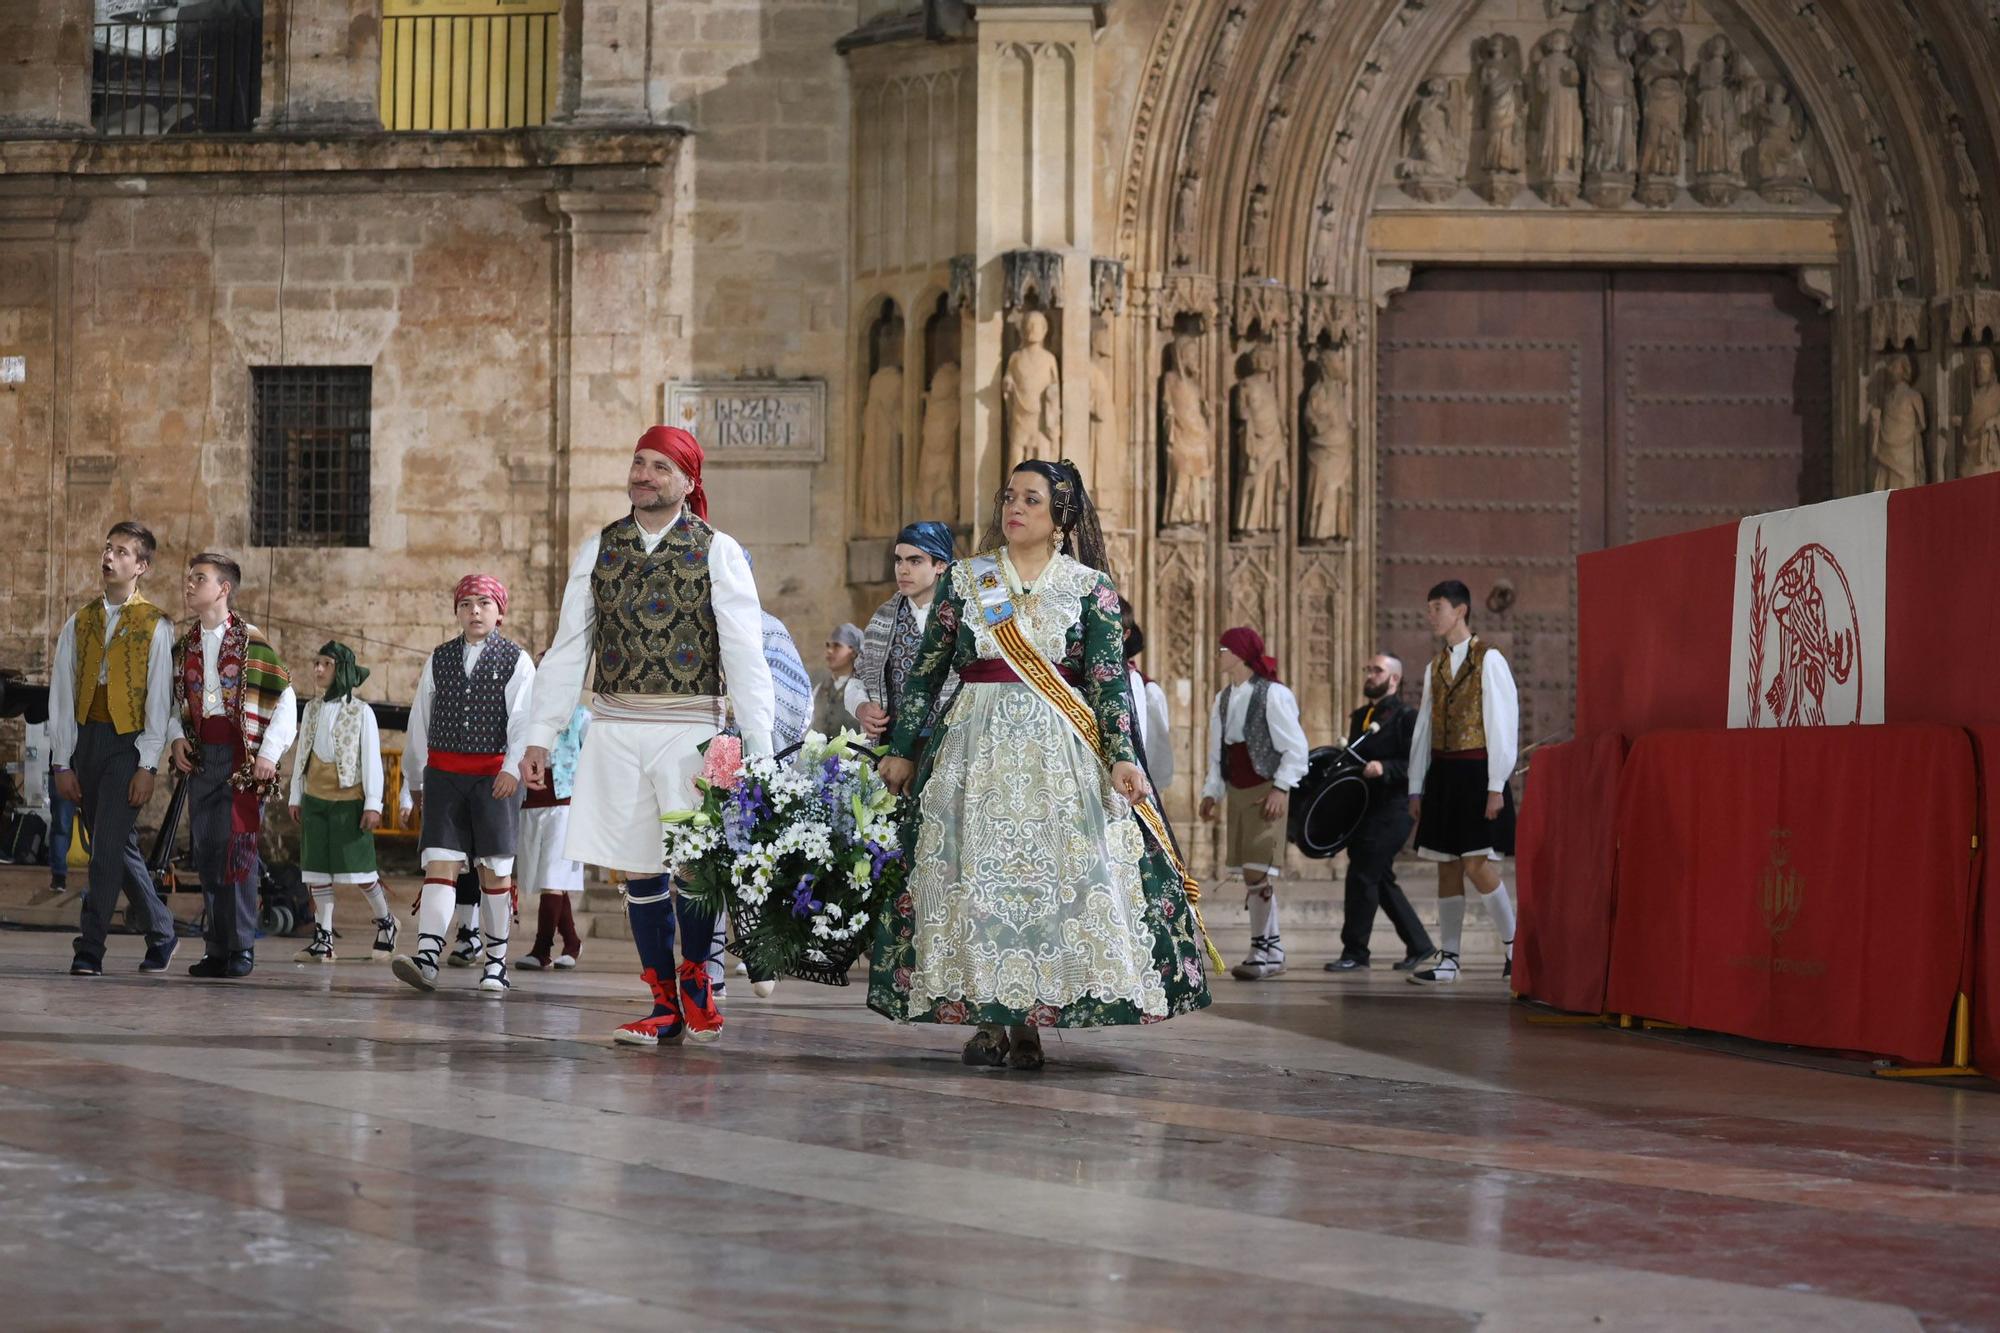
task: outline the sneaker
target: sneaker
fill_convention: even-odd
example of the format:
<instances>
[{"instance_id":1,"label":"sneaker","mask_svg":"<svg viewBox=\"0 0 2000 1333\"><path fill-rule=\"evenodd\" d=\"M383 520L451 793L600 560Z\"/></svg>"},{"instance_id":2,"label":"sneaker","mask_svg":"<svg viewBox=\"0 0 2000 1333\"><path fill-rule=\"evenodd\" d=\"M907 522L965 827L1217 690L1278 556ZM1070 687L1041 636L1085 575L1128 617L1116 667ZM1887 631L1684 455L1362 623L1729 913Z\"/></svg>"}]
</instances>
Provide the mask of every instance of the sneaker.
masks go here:
<instances>
[{"instance_id":1,"label":"sneaker","mask_svg":"<svg viewBox=\"0 0 2000 1333\"><path fill-rule=\"evenodd\" d=\"M678 969L678 1006L686 1022L688 1038L700 1043L712 1042L720 1037L724 1019L716 1007L705 964L698 962L683 962Z\"/></svg>"},{"instance_id":2,"label":"sneaker","mask_svg":"<svg viewBox=\"0 0 2000 1333\"><path fill-rule=\"evenodd\" d=\"M565 954L555 958L552 963L553 967L560 970L573 969L578 965L577 955Z\"/></svg>"},{"instance_id":3,"label":"sneaker","mask_svg":"<svg viewBox=\"0 0 2000 1333\"><path fill-rule=\"evenodd\" d=\"M88 977L100 976L102 972L101 963L89 959L81 955L74 955L69 970L69 976Z\"/></svg>"},{"instance_id":4,"label":"sneaker","mask_svg":"<svg viewBox=\"0 0 2000 1333\"><path fill-rule=\"evenodd\" d=\"M400 980L416 989L427 993L435 991L437 982L437 954L443 943L442 936L419 934L419 941L427 947L421 948L415 956L394 956L391 965L393 974Z\"/></svg>"},{"instance_id":5,"label":"sneaker","mask_svg":"<svg viewBox=\"0 0 2000 1333\"><path fill-rule=\"evenodd\" d=\"M1429 985L1450 984L1458 982L1460 978L1459 955L1452 952L1442 952L1434 956L1437 961L1432 965L1421 967L1410 974L1408 979L1411 984Z\"/></svg>"},{"instance_id":6,"label":"sneaker","mask_svg":"<svg viewBox=\"0 0 2000 1333\"><path fill-rule=\"evenodd\" d=\"M294 963L331 963L335 961L335 953L333 947L333 932L326 928L315 924L313 939L309 945L294 955Z\"/></svg>"},{"instance_id":7,"label":"sneaker","mask_svg":"<svg viewBox=\"0 0 2000 1333\"><path fill-rule=\"evenodd\" d=\"M205 953L202 958L189 967L187 975L202 979L218 979L227 977L227 960L220 956Z\"/></svg>"},{"instance_id":8,"label":"sneaker","mask_svg":"<svg viewBox=\"0 0 2000 1333\"><path fill-rule=\"evenodd\" d=\"M656 1047L662 1044L678 1044L686 1033L686 1027L677 1006L673 990L649 967L640 975L652 991L655 1003L655 1012L644 1018L621 1026L614 1031L613 1039L615 1043L644 1047Z\"/></svg>"},{"instance_id":9,"label":"sneaker","mask_svg":"<svg viewBox=\"0 0 2000 1333\"><path fill-rule=\"evenodd\" d=\"M1370 962L1344 956L1324 964L1324 970L1331 973L1345 973L1370 969Z\"/></svg>"},{"instance_id":10,"label":"sneaker","mask_svg":"<svg viewBox=\"0 0 2000 1333\"><path fill-rule=\"evenodd\" d=\"M161 944L149 945L147 952L139 967L141 973L163 973L167 970L178 947L178 938L174 937Z\"/></svg>"},{"instance_id":11,"label":"sneaker","mask_svg":"<svg viewBox=\"0 0 2000 1333\"><path fill-rule=\"evenodd\" d=\"M238 979L250 975L254 969L254 952L247 950L233 952L227 961L223 975L230 979Z\"/></svg>"},{"instance_id":12,"label":"sneaker","mask_svg":"<svg viewBox=\"0 0 2000 1333\"><path fill-rule=\"evenodd\" d=\"M394 955L394 947L399 931L395 918L391 915L376 919L373 923L378 931L371 951L371 961L386 962Z\"/></svg>"},{"instance_id":13,"label":"sneaker","mask_svg":"<svg viewBox=\"0 0 2000 1333\"><path fill-rule=\"evenodd\" d=\"M489 959L484 965L485 971L478 985L479 990L484 993L503 995L512 988L507 975L507 964L503 961Z\"/></svg>"},{"instance_id":14,"label":"sneaker","mask_svg":"<svg viewBox=\"0 0 2000 1333\"><path fill-rule=\"evenodd\" d=\"M448 956L447 963L453 967L469 967L477 965L483 960L484 944L477 927L462 926L458 929L456 946Z\"/></svg>"},{"instance_id":15,"label":"sneaker","mask_svg":"<svg viewBox=\"0 0 2000 1333\"><path fill-rule=\"evenodd\" d=\"M538 971L545 969L550 965L544 958L532 953L521 956L517 963L525 970Z\"/></svg>"}]
</instances>

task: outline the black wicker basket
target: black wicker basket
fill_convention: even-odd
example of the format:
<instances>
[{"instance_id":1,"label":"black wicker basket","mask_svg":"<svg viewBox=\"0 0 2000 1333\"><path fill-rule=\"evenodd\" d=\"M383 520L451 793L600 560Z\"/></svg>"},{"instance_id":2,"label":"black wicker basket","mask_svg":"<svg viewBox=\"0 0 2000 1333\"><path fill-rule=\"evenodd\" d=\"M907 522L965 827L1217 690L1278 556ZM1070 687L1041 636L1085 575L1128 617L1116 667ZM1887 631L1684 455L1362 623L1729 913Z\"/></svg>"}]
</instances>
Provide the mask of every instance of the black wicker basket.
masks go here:
<instances>
[{"instance_id":1,"label":"black wicker basket","mask_svg":"<svg viewBox=\"0 0 2000 1333\"><path fill-rule=\"evenodd\" d=\"M828 943L823 950L827 959L823 965L803 959L779 970L779 975L828 986L845 986L849 984L848 972L868 949L873 930L872 924L848 940ZM729 950L754 968L755 960L743 950L742 943L755 931L762 910L745 905L732 905L731 916L735 937L728 946Z\"/></svg>"}]
</instances>

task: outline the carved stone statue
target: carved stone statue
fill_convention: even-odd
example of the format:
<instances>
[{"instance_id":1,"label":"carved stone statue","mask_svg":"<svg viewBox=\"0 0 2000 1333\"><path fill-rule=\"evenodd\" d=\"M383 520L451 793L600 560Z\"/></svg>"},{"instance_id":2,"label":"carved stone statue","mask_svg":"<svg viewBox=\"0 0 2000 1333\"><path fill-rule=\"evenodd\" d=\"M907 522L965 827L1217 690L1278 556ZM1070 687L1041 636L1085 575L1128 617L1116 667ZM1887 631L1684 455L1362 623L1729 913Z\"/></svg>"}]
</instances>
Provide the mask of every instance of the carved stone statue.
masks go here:
<instances>
[{"instance_id":1,"label":"carved stone statue","mask_svg":"<svg viewBox=\"0 0 2000 1333\"><path fill-rule=\"evenodd\" d=\"M1242 533L1269 531L1281 527L1280 495L1283 487L1286 444L1284 410L1279 398L1269 346L1259 343L1250 353L1250 370L1241 377L1235 389L1233 415L1237 438L1235 531Z\"/></svg>"},{"instance_id":2,"label":"carved stone statue","mask_svg":"<svg viewBox=\"0 0 2000 1333\"><path fill-rule=\"evenodd\" d=\"M1312 287L1326 287L1332 284L1336 255L1338 216L1334 209L1323 203L1317 209L1316 229L1310 255L1309 282Z\"/></svg>"},{"instance_id":3,"label":"carved stone statue","mask_svg":"<svg viewBox=\"0 0 2000 1333\"><path fill-rule=\"evenodd\" d=\"M1195 254L1199 225L1200 180L1197 174L1190 172L1181 177L1176 193L1173 220L1173 243L1176 262L1184 265L1191 262Z\"/></svg>"},{"instance_id":4,"label":"carved stone statue","mask_svg":"<svg viewBox=\"0 0 2000 1333\"><path fill-rule=\"evenodd\" d=\"M1806 130L1784 84L1774 81L1767 86L1765 100L1757 109L1758 135L1755 156L1758 192L1768 201L1779 204L1798 204L1811 197L1813 186L1801 145Z\"/></svg>"},{"instance_id":5,"label":"carved stone statue","mask_svg":"<svg viewBox=\"0 0 2000 1333\"><path fill-rule=\"evenodd\" d=\"M1162 422L1166 455L1167 489L1162 520L1164 526L1205 526L1211 519L1213 503L1212 486L1214 435L1209 405L1200 382L1198 342L1194 337L1184 334L1174 339L1170 366L1161 380Z\"/></svg>"},{"instance_id":6,"label":"carved stone statue","mask_svg":"<svg viewBox=\"0 0 2000 1333\"><path fill-rule=\"evenodd\" d=\"M1217 106L1217 93L1211 89L1203 89L1199 94L1189 122L1183 165L1185 170L1198 174L1203 169L1212 139Z\"/></svg>"},{"instance_id":7,"label":"carved stone statue","mask_svg":"<svg viewBox=\"0 0 2000 1333\"><path fill-rule=\"evenodd\" d=\"M1266 270L1271 207L1268 192L1260 187L1252 190L1247 206L1242 244L1242 271L1247 274L1263 274Z\"/></svg>"},{"instance_id":8,"label":"carved stone statue","mask_svg":"<svg viewBox=\"0 0 2000 1333\"><path fill-rule=\"evenodd\" d=\"M1887 380L1879 405L1870 410L1871 453L1874 461L1872 490L1907 488L1925 483L1924 434L1928 421L1925 399L1912 385L1914 371L1908 356L1899 354L1890 358L1885 367Z\"/></svg>"},{"instance_id":9,"label":"carved stone statue","mask_svg":"<svg viewBox=\"0 0 2000 1333\"><path fill-rule=\"evenodd\" d=\"M1247 11L1241 7L1233 7L1227 13L1204 71L1201 86L1213 89L1221 87L1243 33L1247 18Z\"/></svg>"},{"instance_id":10,"label":"carved stone statue","mask_svg":"<svg viewBox=\"0 0 2000 1333\"><path fill-rule=\"evenodd\" d=\"M1735 52L1727 36L1719 32L1703 44L1693 72L1694 94L1694 146L1690 188L1695 198L1706 206L1726 206L1733 203L1745 184L1740 167L1741 85Z\"/></svg>"},{"instance_id":11,"label":"carved stone statue","mask_svg":"<svg viewBox=\"0 0 2000 1333\"><path fill-rule=\"evenodd\" d=\"M1681 36L1676 29L1659 27L1647 34L1645 52L1637 68L1642 100L1637 196L1647 206L1662 207L1671 204L1677 193L1683 162L1687 112Z\"/></svg>"},{"instance_id":12,"label":"carved stone statue","mask_svg":"<svg viewBox=\"0 0 2000 1333\"><path fill-rule=\"evenodd\" d=\"M1270 111L1265 120L1254 154L1252 177L1254 185L1267 186L1273 183L1278 156L1290 113L1284 106L1276 106Z\"/></svg>"},{"instance_id":13,"label":"carved stone statue","mask_svg":"<svg viewBox=\"0 0 2000 1333\"><path fill-rule=\"evenodd\" d=\"M1579 93L1582 75L1571 53L1571 40L1567 32L1559 30L1549 33L1542 42L1543 53L1535 65L1531 176L1537 190L1551 206L1566 207L1576 202L1581 177L1584 125Z\"/></svg>"},{"instance_id":14,"label":"carved stone statue","mask_svg":"<svg viewBox=\"0 0 2000 1333\"><path fill-rule=\"evenodd\" d=\"M951 523L959 518L959 499L957 490L961 403L961 369L956 361L946 361L934 371L922 407L921 438L915 506L918 517Z\"/></svg>"},{"instance_id":15,"label":"carved stone statue","mask_svg":"<svg viewBox=\"0 0 2000 1333\"><path fill-rule=\"evenodd\" d=\"M1125 527L1130 518L1130 478L1113 373L1113 338L1110 323L1100 320L1091 330L1090 395L1090 454L1088 478L1093 500L1104 517L1106 527Z\"/></svg>"},{"instance_id":16,"label":"carved stone statue","mask_svg":"<svg viewBox=\"0 0 2000 1333\"><path fill-rule=\"evenodd\" d=\"M1995 356L1992 350L1982 347L1974 352L1972 360L1972 390L1968 410L1962 421L1958 474L1963 478L2000 472L2000 376L1996 376Z\"/></svg>"},{"instance_id":17,"label":"carved stone statue","mask_svg":"<svg viewBox=\"0 0 2000 1333\"><path fill-rule=\"evenodd\" d=\"M1395 168L1406 192L1425 202L1443 203L1458 192L1465 174L1467 141L1466 127L1461 107L1462 85L1452 79L1430 78L1421 84L1405 119L1407 154Z\"/></svg>"},{"instance_id":18,"label":"carved stone statue","mask_svg":"<svg viewBox=\"0 0 2000 1333\"><path fill-rule=\"evenodd\" d=\"M1302 415L1305 435L1302 486L1304 501L1302 536L1307 541L1343 540L1351 536L1350 490L1355 458L1354 433L1347 403L1345 357L1343 349L1322 346L1315 355L1316 379L1306 395Z\"/></svg>"},{"instance_id":19,"label":"carved stone statue","mask_svg":"<svg viewBox=\"0 0 2000 1333\"><path fill-rule=\"evenodd\" d=\"M1580 53L1584 76L1586 137L1583 191L1599 207L1619 207L1631 197L1637 154L1638 111L1633 68L1634 36L1624 23L1620 0L1598 0L1591 10Z\"/></svg>"},{"instance_id":20,"label":"carved stone statue","mask_svg":"<svg viewBox=\"0 0 2000 1333\"><path fill-rule=\"evenodd\" d=\"M1009 465L1034 458L1055 459L1061 456L1061 401L1060 368L1056 357L1044 346L1048 331L1047 317L1039 311L1030 310L1022 321L1022 344L1008 359L1002 385Z\"/></svg>"},{"instance_id":21,"label":"carved stone statue","mask_svg":"<svg viewBox=\"0 0 2000 1333\"><path fill-rule=\"evenodd\" d=\"M884 535L894 532L900 524L902 441L903 379L894 324L889 324L880 337L882 363L869 379L864 400L860 468L860 515L863 531L869 535Z\"/></svg>"},{"instance_id":22,"label":"carved stone statue","mask_svg":"<svg viewBox=\"0 0 2000 1333\"><path fill-rule=\"evenodd\" d=\"M1492 203L1505 206L1520 190L1525 175L1527 111L1523 70L1518 39L1498 33L1480 43L1478 78L1485 139L1481 156L1481 193Z\"/></svg>"}]
</instances>

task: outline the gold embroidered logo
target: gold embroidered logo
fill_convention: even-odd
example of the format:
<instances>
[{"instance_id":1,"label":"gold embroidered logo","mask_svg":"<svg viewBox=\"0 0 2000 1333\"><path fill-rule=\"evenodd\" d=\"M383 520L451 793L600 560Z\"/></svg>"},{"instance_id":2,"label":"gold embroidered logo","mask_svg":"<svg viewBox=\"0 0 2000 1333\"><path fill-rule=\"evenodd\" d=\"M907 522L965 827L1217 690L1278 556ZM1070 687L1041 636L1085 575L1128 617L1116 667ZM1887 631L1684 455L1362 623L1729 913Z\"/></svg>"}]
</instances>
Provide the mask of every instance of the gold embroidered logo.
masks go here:
<instances>
[{"instance_id":1,"label":"gold embroidered logo","mask_svg":"<svg viewBox=\"0 0 2000 1333\"><path fill-rule=\"evenodd\" d=\"M1802 906L1803 881L1791 861L1789 846L1790 829L1774 828L1770 830L1771 845L1770 856L1758 879L1758 904L1761 916L1774 942L1792 926Z\"/></svg>"}]
</instances>

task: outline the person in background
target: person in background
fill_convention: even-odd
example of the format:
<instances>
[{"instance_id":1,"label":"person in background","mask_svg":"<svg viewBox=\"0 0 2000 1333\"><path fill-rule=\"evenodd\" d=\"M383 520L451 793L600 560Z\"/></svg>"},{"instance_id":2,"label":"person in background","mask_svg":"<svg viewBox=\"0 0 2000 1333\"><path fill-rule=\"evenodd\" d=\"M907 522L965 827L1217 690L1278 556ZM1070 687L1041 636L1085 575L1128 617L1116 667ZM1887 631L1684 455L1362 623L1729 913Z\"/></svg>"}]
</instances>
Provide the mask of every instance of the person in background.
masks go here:
<instances>
[{"instance_id":1,"label":"person in background","mask_svg":"<svg viewBox=\"0 0 2000 1333\"><path fill-rule=\"evenodd\" d=\"M863 725L852 710L852 701L863 698L855 667L863 644L863 632L853 623L843 623L835 627L825 642L824 650L827 672L814 685L811 729L829 738L843 730L864 731Z\"/></svg>"},{"instance_id":2,"label":"person in background","mask_svg":"<svg viewBox=\"0 0 2000 1333\"><path fill-rule=\"evenodd\" d=\"M1369 788L1369 803L1363 823L1348 844L1341 957L1324 965L1329 972L1365 971L1370 965L1370 941L1378 906L1388 916L1404 948L1405 957L1393 966L1399 971L1413 971L1434 949L1431 939L1396 880L1394 860L1411 833L1407 791L1410 744L1416 713L1399 698L1404 664L1386 652L1371 659L1364 670L1364 704L1352 713L1348 736L1352 754L1364 761L1362 775Z\"/></svg>"},{"instance_id":3,"label":"person in background","mask_svg":"<svg viewBox=\"0 0 2000 1333\"><path fill-rule=\"evenodd\" d=\"M1161 686L1143 674L1136 661L1145 650L1146 639L1129 602L1121 597L1120 605L1128 683L1143 765L1156 791L1163 792L1170 787L1174 777L1174 756L1166 694Z\"/></svg>"}]
</instances>

